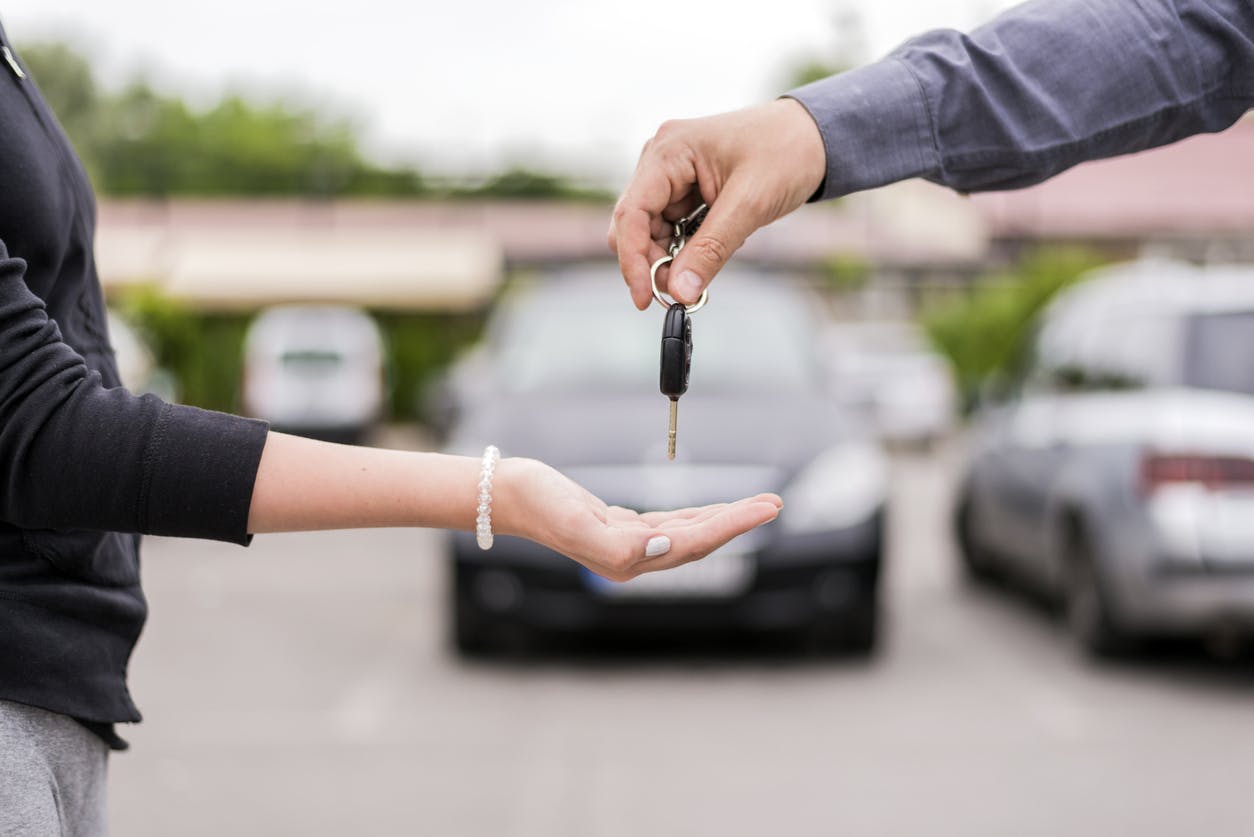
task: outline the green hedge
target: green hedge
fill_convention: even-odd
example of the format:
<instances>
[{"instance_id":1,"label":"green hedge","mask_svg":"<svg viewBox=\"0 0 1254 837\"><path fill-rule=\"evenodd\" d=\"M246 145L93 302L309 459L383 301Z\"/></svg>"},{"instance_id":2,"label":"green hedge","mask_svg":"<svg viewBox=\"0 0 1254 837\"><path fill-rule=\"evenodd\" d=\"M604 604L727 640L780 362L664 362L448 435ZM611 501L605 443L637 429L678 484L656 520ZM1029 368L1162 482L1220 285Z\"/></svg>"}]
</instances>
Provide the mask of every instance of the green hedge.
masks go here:
<instances>
[{"instance_id":1,"label":"green hedge","mask_svg":"<svg viewBox=\"0 0 1254 837\"><path fill-rule=\"evenodd\" d=\"M111 300L112 306L139 331L153 352L159 365L172 373L178 382L181 402L205 408L226 411L239 411L244 341L248 326L257 312L200 312L165 296L151 287L132 289ZM480 338L486 312L454 313L371 311L385 341L390 391L388 420L405 421L420 420L418 398L424 387L444 370L457 353Z\"/></svg>"},{"instance_id":2,"label":"green hedge","mask_svg":"<svg viewBox=\"0 0 1254 837\"><path fill-rule=\"evenodd\" d=\"M983 277L964 294L951 296L925 307L920 319L934 342L951 360L966 406L972 406L984 381L996 377L1013 378L1026 362L1036 317L1054 295L1103 262L1093 251L1076 248L1052 248L1031 252L1013 269Z\"/></svg>"},{"instance_id":3,"label":"green hedge","mask_svg":"<svg viewBox=\"0 0 1254 837\"><path fill-rule=\"evenodd\" d=\"M372 312L383 333L390 365L391 399L391 418L395 420L425 420L426 416L419 414L418 398L426 386L447 368L450 362L465 348L476 342L481 336L486 317L485 311L469 313L424 313Z\"/></svg>"}]
</instances>

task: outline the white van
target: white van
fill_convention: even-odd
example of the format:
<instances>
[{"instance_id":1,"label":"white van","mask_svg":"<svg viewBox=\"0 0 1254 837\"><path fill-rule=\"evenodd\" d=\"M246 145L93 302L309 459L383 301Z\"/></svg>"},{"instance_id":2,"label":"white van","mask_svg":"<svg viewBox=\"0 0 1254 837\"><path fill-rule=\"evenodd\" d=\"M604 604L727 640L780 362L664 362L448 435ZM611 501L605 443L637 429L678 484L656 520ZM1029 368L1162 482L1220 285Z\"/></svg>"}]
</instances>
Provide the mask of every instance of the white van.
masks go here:
<instances>
[{"instance_id":1,"label":"white van","mask_svg":"<svg viewBox=\"0 0 1254 837\"><path fill-rule=\"evenodd\" d=\"M360 442L382 415L384 396L384 348L379 330L371 317L360 309L322 305L293 305L268 308L254 320L247 333L244 350L243 407L246 413L270 421L275 429L334 441Z\"/></svg>"}]
</instances>

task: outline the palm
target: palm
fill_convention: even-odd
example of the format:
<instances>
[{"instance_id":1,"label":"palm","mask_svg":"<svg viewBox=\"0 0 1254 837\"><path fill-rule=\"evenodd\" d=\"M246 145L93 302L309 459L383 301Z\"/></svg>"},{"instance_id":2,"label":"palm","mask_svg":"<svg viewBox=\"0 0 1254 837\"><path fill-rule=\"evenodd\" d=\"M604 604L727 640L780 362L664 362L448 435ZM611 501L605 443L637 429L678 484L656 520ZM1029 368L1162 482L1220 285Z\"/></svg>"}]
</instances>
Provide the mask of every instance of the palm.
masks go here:
<instances>
[{"instance_id":1,"label":"palm","mask_svg":"<svg viewBox=\"0 0 1254 837\"><path fill-rule=\"evenodd\" d=\"M527 500L535 523L525 535L556 550L608 578L622 581L644 572L668 568L703 557L736 536L774 518L782 504L775 495L760 495L731 503L644 514L608 504L549 466L540 466L528 482ZM671 548L664 554L653 557L645 556L645 543L661 535L670 539Z\"/></svg>"}]
</instances>

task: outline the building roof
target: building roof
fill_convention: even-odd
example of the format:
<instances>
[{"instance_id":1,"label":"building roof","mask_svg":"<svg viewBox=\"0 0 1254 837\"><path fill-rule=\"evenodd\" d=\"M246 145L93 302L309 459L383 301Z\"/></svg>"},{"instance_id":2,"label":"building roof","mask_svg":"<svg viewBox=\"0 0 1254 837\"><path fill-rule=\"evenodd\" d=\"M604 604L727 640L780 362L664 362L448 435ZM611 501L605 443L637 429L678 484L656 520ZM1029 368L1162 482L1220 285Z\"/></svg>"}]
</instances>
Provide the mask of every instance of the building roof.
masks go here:
<instances>
[{"instance_id":1,"label":"building roof","mask_svg":"<svg viewBox=\"0 0 1254 837\"><path fill-rule=\"evenodd\" d=\"M346 224L333 206L292 202L108 202L101 204L95 254L103 285L110 290L138 283L155 284L171 296L205 308L251 308L278 302L345 302L378 307L454 310L472 309L490 301L503 277L503 252L496 238L472 227L430 228L389 222L391 213L369 213Z\"/></svg>"},{"instance_id":2,"label":"building roof","mask_svg":"<svg viewBox=\"0 0 1254 837\"><path fill-rule=\"evenodd\" d=\"M989 234L994 238L1073 239L1147 239L1166 236L1205 236L1254 233L1254 119L1246 118L1220 134L1199 135L1168 146L1134 154L1079 165L1042 184L1021 190L973 195L972 202L988 224Z\"/></svg>"},{"instance_id":3,"label":"building roof","mask_svg":"<svg viewBox=\"0 0 1254 837\"><path fill-rule=\"evenodd\" d=\"M351 301L371 305L414 308L472 308L492 298L507 265L529 266L612 259L605 236L612 207L602 204L511 201L467 202L397 201L179 200L108 200L101 203L96 249L101 278L107 289L152 282L173 296L208 307L250 307L279 301ZM942 264L977 260L986 248L978 220L960 197L929 184L914 181L830 204L809 206L753 234L736 258L788 268L811 267L848 255L871 263Z\"/></svg>"}]
</instances>

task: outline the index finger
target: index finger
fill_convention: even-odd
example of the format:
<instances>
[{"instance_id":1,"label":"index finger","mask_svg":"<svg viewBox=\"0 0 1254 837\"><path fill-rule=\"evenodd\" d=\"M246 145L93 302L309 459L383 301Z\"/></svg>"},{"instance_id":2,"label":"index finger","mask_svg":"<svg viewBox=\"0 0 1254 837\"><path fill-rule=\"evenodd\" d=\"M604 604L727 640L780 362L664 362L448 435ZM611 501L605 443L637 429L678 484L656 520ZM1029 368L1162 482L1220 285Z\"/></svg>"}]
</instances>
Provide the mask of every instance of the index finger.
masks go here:
<instances>
[{"instance_id":1,"label":"index finger","mask_svg":"<svg viewBox=\"0 0 1254 837\"><path fill-rule=\"evenodd\" d=\"M652 240L650 233L652 218L648 211L640 207L626 204L629 195L625 192L613 214L609 236L612 250L617 254L620 270L629 288L633 302L640 311L648 308L652 295L650 284L648 253Z\"/></svg>"},{"instance_id":2,"label":"index finger","mask_svg":"<svg viewBox=\"0 0 1254 837\"><path fill-rule=\"evenodd\" d=\"M733 505L745 505L758 502L768 502L780 507L782 502L778 495L771 493L762 493L732 502L720 502L697 507L691 507L668 511L653 511L640 514L639 518L654 528L665 528L669 526L700 522L716 514Z\"/></svg>"},{"instance_id":3,"label":"index finger","mask_svg":"<svg viewBox=\"0 0 1254 837\"><path fill-rule=\"evenodd\" d=\"M695 171L688 176L678 170L673 178L667 174L665 164L646 146L635 172L615 206L608 233L609 248L617 254L621 272L631 291L633 301L639 310L647 308L652 296L649 255L654 242L652 231L656 221L664 221L664 213L669 207L686 198L696 185Z\"/></svg>"}]
</instances>

